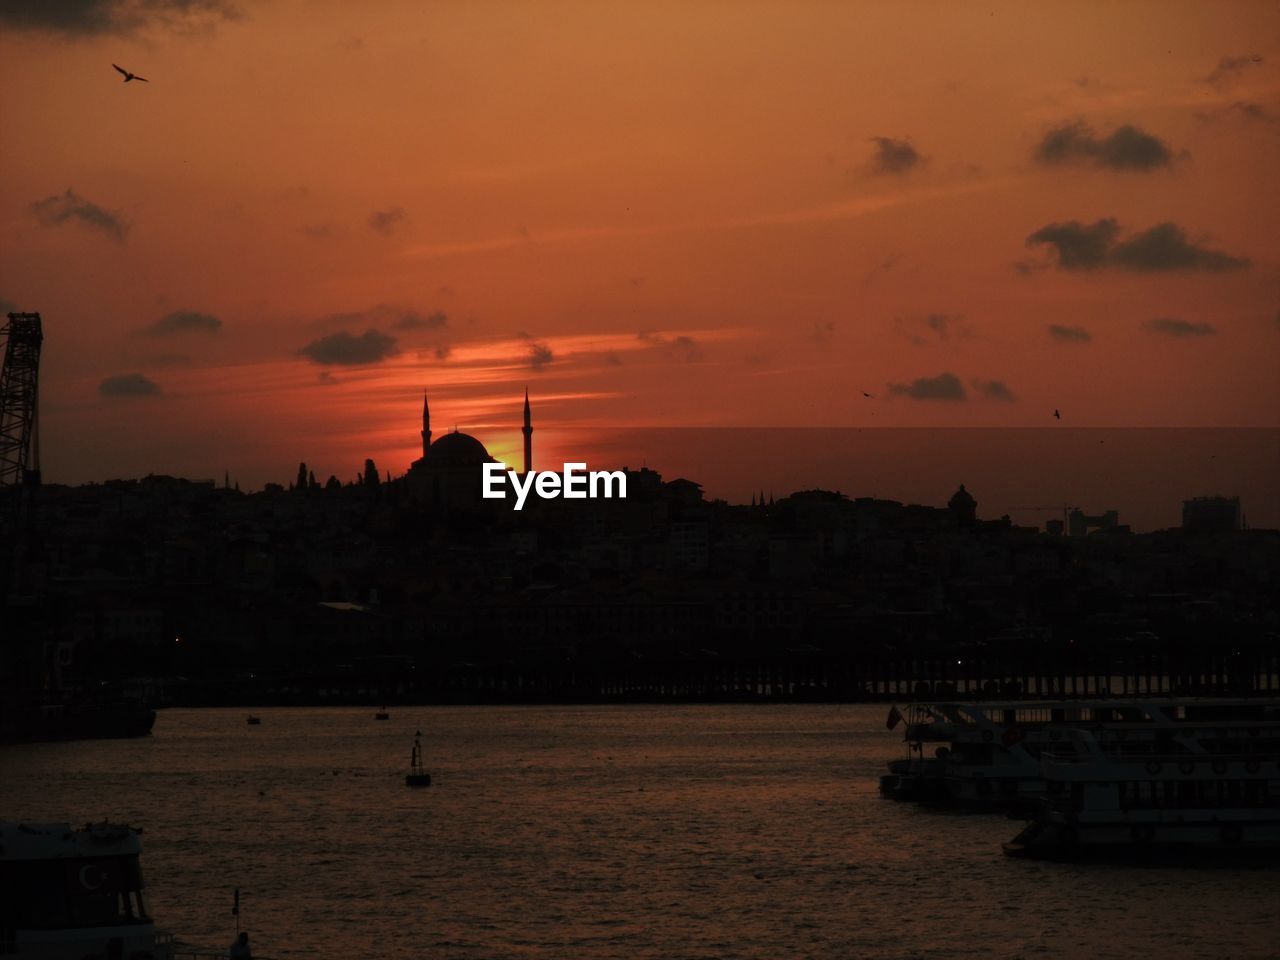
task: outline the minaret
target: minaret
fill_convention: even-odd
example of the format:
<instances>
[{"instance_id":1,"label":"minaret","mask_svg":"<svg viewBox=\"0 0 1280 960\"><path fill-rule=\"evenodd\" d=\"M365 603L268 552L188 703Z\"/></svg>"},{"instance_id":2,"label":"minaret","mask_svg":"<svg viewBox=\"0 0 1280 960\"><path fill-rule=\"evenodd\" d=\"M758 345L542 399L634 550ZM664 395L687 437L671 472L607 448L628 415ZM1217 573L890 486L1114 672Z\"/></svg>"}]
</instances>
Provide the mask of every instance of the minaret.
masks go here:
<instances>
[{"instance_id":1,"label":"minaret","mask_svg":"<svg viewBox=\"0 0 1280 960\"><path fill-rule=\"evenodd\" d=\"M424 387L423 401L422 428L421 432L423 447L423 456L426 458L432 435L429 422L429 409L426 390Z\"/></svg>"},{"instance_id":2,"label":"minaret","mask_svg":"<svg viewBox=\"0 0 1280 960\"><path fill-rule=\"evenodd\" d=\"M528 391L526 386L524 406L524 424L522 430L524 441L524 473L529 473L532 468L532 436L533 428L531 424L531 415Z\"/></svg>"}]
</instances>

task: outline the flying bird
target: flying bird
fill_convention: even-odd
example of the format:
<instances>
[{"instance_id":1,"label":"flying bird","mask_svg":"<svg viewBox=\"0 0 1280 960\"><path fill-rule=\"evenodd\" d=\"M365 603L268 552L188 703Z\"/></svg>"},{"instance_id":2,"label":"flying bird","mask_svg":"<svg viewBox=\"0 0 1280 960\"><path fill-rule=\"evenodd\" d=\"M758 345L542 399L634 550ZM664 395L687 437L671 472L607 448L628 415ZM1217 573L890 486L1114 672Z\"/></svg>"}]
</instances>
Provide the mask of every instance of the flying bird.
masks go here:
<instances>
[{"instance_id":1,"label":"flying bird","mask_svg":"<svg viewBox=\"0 0 1280 960\"><path fill-rule=\"evenodd\" d=\"M1061 419L1061 417L1060 413L1058 409L1055 409L1053 415L1055 419Z\"/></svg>"},{"instance_id":2,"label":"flying bird","mask_svg":"<svg viewBox=\"0 0 1280 960\"><path fill-rule=\"evenodd\" d=\"M113 63L112 66L125 77L123 82L128 82L133 80L137 80L145 82L149 82L147 79L137 75Z\"/></svg>"},{"instance_id":3,"label":"flying bird","mask_svg":"<svg viewBox=\"0 0 1280 960\"><path fill-rule=\"evenodd\" d=\"M873 395L863 390L862 395L866 398L873 398Z\"/></svg>"}]
</instances>

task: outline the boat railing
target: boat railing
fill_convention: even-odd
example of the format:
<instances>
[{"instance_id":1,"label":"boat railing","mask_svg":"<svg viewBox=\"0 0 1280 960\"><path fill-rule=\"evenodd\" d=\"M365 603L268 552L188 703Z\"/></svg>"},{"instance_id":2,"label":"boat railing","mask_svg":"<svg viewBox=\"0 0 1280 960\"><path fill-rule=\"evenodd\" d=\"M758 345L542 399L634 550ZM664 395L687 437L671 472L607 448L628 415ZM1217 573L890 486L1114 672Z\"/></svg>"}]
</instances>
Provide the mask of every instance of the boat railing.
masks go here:
<instances>
[{"instance_id":1,"label":"boat railing","mask_svg":"<svg viewBox=\"0 0 1280 960\"><path fill-rule=\"evenodd\" d=\"M1178 767L1189 765L1196 769L1203 765L1207 766L1237 763L1251 764L1260 767L1274 763L1280 768L1280 758L1273 751L1257 751L1253 752L1208 752L1200 753L1182 752L1138 753L1115 755L1108 755L1104 762L1111 765L1168 764ZM1053 765L1087 766L1100 763L1099 757L1056 751L1041 753L1041 760Z\"/></svg>"}]
</instances>

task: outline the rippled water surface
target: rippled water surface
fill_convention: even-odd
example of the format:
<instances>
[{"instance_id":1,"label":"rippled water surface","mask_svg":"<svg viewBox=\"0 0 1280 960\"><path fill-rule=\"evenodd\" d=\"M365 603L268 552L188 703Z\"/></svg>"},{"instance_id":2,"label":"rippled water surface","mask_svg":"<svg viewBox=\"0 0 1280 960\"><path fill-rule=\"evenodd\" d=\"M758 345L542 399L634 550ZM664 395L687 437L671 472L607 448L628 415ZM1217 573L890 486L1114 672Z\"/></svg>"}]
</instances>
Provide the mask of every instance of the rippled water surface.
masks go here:
<instances>
[{"instance_id":1,"label":"rippled water surface","mask_svg":"<svg viewBox=\"0 0 1280 960\"><path fill-rule=\"evenodd\" d=\"M149 739L0 747L0 818L31 821L123 820L144 827L144 867L156 920L188 943L224 946L232 939L232 889L241 889L242 920L260 955L291 958L799 958L1280 957L1280 871L1055 865L1011 860L999 851L1020 825L998 817L940 814L879 799L876 778L902 745L885 730L883 707L789 706L394 708L389 721L374 721L372 709L275 709L253 728L240 710L163 710ZM413 734L421 728L433 786L415 791L403 785Z\"/></svg>"}]
</instances>

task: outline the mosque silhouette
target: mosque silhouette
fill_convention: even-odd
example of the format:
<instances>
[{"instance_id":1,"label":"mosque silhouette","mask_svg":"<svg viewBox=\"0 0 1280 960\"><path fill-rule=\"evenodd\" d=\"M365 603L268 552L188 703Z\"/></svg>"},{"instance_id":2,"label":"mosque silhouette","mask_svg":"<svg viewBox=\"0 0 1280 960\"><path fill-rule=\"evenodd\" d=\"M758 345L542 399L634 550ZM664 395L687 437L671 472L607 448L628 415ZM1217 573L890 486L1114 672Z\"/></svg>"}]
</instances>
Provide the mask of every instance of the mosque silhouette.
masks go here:
<instances>
[{"instance_id":1,"label":"mosque silhouette","mask_svg":"<svg viewBox=\"0 0 1280 960\"><path fill-rule=\"evenodd\" d=\"M422 505L447 509L475 506L481 499L480 475L484 464L497 462L479 439L456 429L432 440L428 397L424 388L422 416L422 456L410 465L406 478L411 500ZM526 388L523 411L523 473L532 470L532 423L529 396Z\"/></svg>"}]
</instances>

